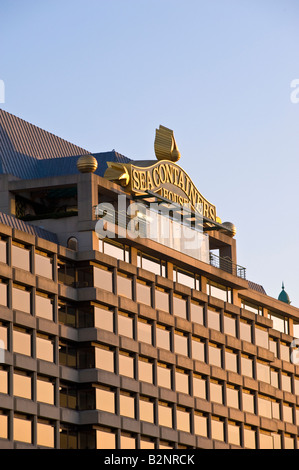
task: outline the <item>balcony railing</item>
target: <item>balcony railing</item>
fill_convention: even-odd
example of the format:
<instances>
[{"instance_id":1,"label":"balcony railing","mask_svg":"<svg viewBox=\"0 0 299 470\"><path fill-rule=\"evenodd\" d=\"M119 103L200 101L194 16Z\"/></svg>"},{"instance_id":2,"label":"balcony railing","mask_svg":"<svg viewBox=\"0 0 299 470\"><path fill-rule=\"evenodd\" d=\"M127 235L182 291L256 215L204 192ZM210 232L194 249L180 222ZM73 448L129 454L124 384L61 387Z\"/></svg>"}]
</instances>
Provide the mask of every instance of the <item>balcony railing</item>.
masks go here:
<instances>
[{"instance_id":1,"label":"balcony railing","mask_svg":"<svg viewBox=\"0 0 299 470\"><path fill-rule=\"evenodd\" d=\"M243 267L234 263L233 263L231 259L227 257L220 257L210 252L210 263L211 265L224 271L234 275L243 279L246 279L246 268Z\"/></svg>"}]
</instances>

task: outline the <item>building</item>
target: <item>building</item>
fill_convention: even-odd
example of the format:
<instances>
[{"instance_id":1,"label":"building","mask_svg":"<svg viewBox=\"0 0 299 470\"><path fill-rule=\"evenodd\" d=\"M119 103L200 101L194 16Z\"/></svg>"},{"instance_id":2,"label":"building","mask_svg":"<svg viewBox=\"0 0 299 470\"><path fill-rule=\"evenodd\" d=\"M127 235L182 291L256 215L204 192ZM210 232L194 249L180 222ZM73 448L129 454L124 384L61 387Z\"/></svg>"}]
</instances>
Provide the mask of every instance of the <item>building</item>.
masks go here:
<instances>
[{"instance_id":1,"label":"building","mask_svg":"<svg viewBox=\"0 0 299 470\"><path fill-rule=\"evenodd\" d=\"M237 264L235 227L218 219L215 207L202 197L188 176L177 164L179 155L172 132L162 127L157 131L155 146L157 160L134 162L114 151L94 155L0 109L0 347L0 448L157 448L299 448L299 373L293 339L298 337L299 311L284 297L280 300L269 297L261 286L246 279L246 269ZM195 245L174 236L181 225L180 203L191 202L186 234L195 233ZM157 204L165 208L168 200L175 202L171 215L159 214L156 237L146 236ZM165 237L164 220L169 220L172 232ZM130 214L133 202L141 205ZM139 237L128 236L138 229ZM201 203L201 215L197 211L197 202Z\"/></svg>"}]
</instances>

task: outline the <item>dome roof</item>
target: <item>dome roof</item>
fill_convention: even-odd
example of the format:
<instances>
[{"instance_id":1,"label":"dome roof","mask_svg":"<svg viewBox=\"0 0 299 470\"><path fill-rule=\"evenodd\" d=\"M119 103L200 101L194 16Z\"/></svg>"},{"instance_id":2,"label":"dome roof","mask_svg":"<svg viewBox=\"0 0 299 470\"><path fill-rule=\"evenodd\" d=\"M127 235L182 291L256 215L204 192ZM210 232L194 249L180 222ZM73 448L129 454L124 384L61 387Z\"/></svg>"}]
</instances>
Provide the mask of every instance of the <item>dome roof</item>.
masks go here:
<instances>
[{"instance_id":1,"label":"dome roof","mask_svg":"<svg viewBox=\"0 0 299 470\"><path fill-rule=\"evenodd\" d=\"M282 290L278 297L278 301L279 300L285 303L290 304L291 302L288 295L284 289L284 283L282 283Z\"/></svg>"}]
</instances>

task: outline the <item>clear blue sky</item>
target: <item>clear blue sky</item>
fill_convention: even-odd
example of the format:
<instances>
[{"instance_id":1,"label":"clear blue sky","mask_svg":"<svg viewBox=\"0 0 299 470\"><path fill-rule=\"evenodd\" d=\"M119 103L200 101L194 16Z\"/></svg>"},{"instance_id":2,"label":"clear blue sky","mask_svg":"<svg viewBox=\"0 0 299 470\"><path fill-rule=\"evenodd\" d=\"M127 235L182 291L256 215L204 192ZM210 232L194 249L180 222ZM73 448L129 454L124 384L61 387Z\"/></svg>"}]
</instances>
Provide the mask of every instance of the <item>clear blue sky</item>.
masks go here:
<instances>
[{"instance_id":1,"label":"clear blue sky","mask_svg":"<svg viewBox=\"0 0 299 470\"><path fill-rule=\"evenodd\" d=\"M299 105L291 102L291 81L299 77L299 0L46 0L0 0L1 30L0 79L5 81L5 103L1 106L6 110L93 152L107 151L113 149L133 159L154 158L153 147L155 128L162 124L173 129L182 155L179 163L191 176L201 193L214 204L222 221L233 221L237 227L238 262L247 268L247 278L263 285L269 295L277 298L283 280L293 305L299 306L298 199L299 148Z\"/></svg>"}]
</instances>

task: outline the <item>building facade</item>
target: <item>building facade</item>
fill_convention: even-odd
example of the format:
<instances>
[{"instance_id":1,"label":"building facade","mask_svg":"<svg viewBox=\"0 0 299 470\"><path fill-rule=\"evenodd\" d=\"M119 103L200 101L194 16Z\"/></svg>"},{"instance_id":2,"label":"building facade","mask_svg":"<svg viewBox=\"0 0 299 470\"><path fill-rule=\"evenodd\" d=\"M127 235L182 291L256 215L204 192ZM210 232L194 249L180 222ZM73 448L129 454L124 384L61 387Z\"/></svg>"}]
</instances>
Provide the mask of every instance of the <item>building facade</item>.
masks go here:
<instances>
[{"instance_id":1,"label":"building facade","mask_svg":"<svg viewBox=\"0 0 299 470\"><path fill-rule=\"evenodd\" d=\"M237 264L236 244L234 226L221 222L212 206L204 199L198 234L199 245L192 252L173 236L146 237L142 231L142 221L149 220L150 201L166 205L167 199L176 202L175 211L179 211L180 198L201 198L187 189L187 175L184 183L175 163L169 163L167 156L154 162L134 162L114 151L90 156L89 152L0 110L0 425L0 448L120 449L249 448L299 448L299 367L296 363L294 339L298 337L299 310L287 302L269 297L261 286L246 279L246 270ZM139 236L133 238L126 229L133 216L127 209L137 201L146 207L145 216L137 218ZM172 227L180 223L172 213ZM153 193L154 185L161 185L160 192ZM120 209L120 196L126 205ZM196 215L192 207L190 219Z\"/></svg>"}]
</instances>

